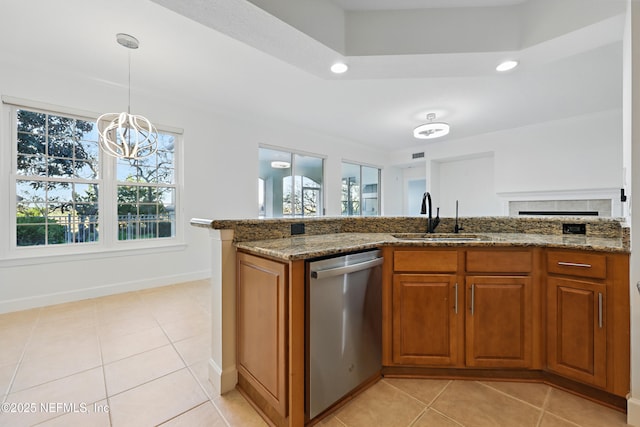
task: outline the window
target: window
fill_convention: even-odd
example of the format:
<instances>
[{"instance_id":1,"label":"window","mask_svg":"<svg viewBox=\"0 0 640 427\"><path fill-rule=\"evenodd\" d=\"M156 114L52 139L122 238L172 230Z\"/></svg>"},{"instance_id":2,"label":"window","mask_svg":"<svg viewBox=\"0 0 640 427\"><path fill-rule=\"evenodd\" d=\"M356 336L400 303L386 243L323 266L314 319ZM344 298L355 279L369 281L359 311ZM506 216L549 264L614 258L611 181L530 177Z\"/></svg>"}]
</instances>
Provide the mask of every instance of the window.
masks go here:
<instances>
[{"instance_id":1,"label":"window","mask_svg":"<svg viewBox=\"0 0 640 427\"><path fill-rule=\"evenodd\" d=\"M175 212L176 205L175 168L174 159L175 137L167 134L159 134L157 152L153 155L140 160L117 159L117 200L118 222L118 240L149 239L157 238L174 237L176 221Z\"/></svg>"},{"instance_id":2,"label":"window","mask_svg":"<svg viewBox=\"0 0 640 427\"><path fill-rule=\"evenodd\" d=\"M320 216L324 214L323 201L323 191L324 159L320 157L283 151L267 148L259 148L259 214L260 218L269 217L293 217Z\"/></svg>"},{"instance_id":3,"label":"window","mask_svg":"<svg viewBox=\"0 0 640 427\"><path fill-rule=\"evenodd\" d=\"M16 246L56 245L61 244L78 244L98 241L99 232L99 207L98 203L99 185L99 154L94 124L88 121L57 115L20 109L16 113L16 137L17 147L15 188L16 192Z\"/></svg>"},{"instance_id":4,"label":"window","mask_svg":"<svg viewBox=\"0 0 640 427\"><path fill-rule=\"evenodd\" d=\"M141 160L123 160L104 155L100 152L95 121L90 118L35 109L12 106L10 110L13 123L14 153L12 167L15 229L15 247L74 247L82 246L107 247L117 241L160 239L176 237L177 186L176 177L176 142L178 135L167 132L159 132L158 153Z\"/></svg>"},{"instance_id":5,"label":"window","mask_svg":"<svg viewBox=\"0 0 640 427\"><path fill-rule=\"evenodd\" d=\"M344 162L342 164L342 205L341 214L344 216L376 216L380 215L380 169L372 167Z\"/></svg>"}]
</instances>

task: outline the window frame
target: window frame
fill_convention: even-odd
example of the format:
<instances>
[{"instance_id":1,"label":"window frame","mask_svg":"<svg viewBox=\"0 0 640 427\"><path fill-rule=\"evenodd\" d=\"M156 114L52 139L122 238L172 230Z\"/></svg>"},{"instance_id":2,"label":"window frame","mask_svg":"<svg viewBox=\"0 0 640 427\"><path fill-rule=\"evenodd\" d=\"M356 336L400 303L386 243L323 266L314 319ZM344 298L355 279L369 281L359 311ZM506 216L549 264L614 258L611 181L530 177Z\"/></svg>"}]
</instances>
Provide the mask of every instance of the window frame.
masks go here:
<instances>
[{"instance_id":1,"label":"window frame","mask_svg":"<svg viewBox=\"0 0 640 427\"><path fill-rule=\"evenodd\" d=\"M378 166L356 162L343 159L341 162L341 172L340 183L341 187L340 192L340 208L341 216L346 217L362 217L369 216L373 217L378 216L382 216L381 207L382 209L382 196L381 192L382 182L382 168ZM342 171L345 163L346 164L359 167L358 194L360 206L359 213L356 215L342 214L342 204L343 203L342 196L343 195L342 188L342 180L343 182ZM363 209L364 205L363 200L363 190L364 186L362 182L363 170L365 168L377 169L377 173L378 177L377 182L377 215L365 215Z\"/></svg>"},{"instance_id":2,"label":"window frame","mask_svg":"<svg viewBox=\"0 0 640 427\"><path fill-rule=\"evenodd\" d=\"M262 219L281 219L304 218L317 218L326 216L326 166L327 156L319 154L277 146L262 144L258 144L258 159L260 159L260 150L264 149L289 154L290 158L290 167L291 173L288 177L291 179L292 185L291 193L294 194L297 187L295 182L297 177L300 177L302 183L300 190L302 196L302 191L306 188L304 185L304 178L312 179L304 175L296 175L297 170L297 163L296 156L309 157L316 158L322 162L322 180L318 188L320 192L319 203L320 203L318 215L309 216L302 214L298 214L275 216L271 216L261 215L260 210L260 201L258 198L258 217ZM266 183L260 175L258 170L258 193L263 190L265 198L267 190L265 185ZM292 208L294 201L292 197ZM262 184L262 190L259 189Z\"/></svg>"},{"instance_id":3,"label":"window frame","mask_svg":"<svg viewBox=\"0 0 640 427\"><path fill-rule=\"evenodd\" d=\"M117 197L117 189L118 185L116 167L117 159L100 152L98 163L98 178L91 181L96 183L99 189L98 206L98 228L100 235L98 241L75 244L62 244L18 246L17 241L16 188L17 181L31 179L31 177L19 174L17 168L18 147L16 142L17 128L17 110L25 110L95 122L99 114L37 102L2 96L0 129L6 129L0 135L1 146L0 153L0 175L8 177L8 185L0 188L0 197L9 202L4 212L0 211L0 219L8 227L0 227L0 238L6 243L0 246L0 265L27 265L42 262L58 262L68 256L87 258L102 258L106 252L122 255L151 253L185 247L184 238L183 209L181 198L183 191L183 133L182 129L156 125L160 133L171 134L174 138L174 184L162 184L175 189L175 236L147 239L118 240ZM79 178L55 178L55 180L83 183L87 179Z\"/></svg>"}]
</instances>

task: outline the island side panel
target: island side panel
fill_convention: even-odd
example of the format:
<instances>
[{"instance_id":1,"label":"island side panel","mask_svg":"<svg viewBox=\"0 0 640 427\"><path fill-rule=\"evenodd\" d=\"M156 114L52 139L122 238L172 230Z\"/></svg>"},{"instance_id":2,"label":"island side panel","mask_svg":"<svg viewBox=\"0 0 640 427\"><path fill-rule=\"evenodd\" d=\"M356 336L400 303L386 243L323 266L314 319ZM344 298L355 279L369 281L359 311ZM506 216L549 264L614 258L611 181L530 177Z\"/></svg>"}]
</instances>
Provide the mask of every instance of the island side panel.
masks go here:
<instances>
[{"instance_id":1,"label":"island side panel","mask_svg":"<svg viewBox=\"0 0 640 427\"><path fill-rule=\"evenodd\" d=\"M390 246L382 247L382 255L384 259L382 270L382 358L382 366L388 366L392 365L392 345L393 341L392 332L392 319L393 315L392 294L393 264L393 254L394 248Z\"/></svg>"},{"instance_id":2,"label":"island side panel","mask_svg":"<svg viewBox=\"0 0 640 427\"><path fill-rule=\"evenodd\" d=\"M210 235L212 247L211 296L211 318L212 328L211 357L209 361L209 380L219 394L223 394L234 389L237 383L236 350L236 250L233 244L234 230L210 230Z\"/></svg>"},{"instance_id":3,"label":"island side panel","mask_svg":"<svg viewBox=\"0 0 640 427\"><path fill-rule=\"evenodd\" d=\"M289 331L289 410L289 427L303 426L305 422L305 283L306 277L304 260L290 262L289 289L289 317L288 321Z\"/></svg>"}]
</instances>

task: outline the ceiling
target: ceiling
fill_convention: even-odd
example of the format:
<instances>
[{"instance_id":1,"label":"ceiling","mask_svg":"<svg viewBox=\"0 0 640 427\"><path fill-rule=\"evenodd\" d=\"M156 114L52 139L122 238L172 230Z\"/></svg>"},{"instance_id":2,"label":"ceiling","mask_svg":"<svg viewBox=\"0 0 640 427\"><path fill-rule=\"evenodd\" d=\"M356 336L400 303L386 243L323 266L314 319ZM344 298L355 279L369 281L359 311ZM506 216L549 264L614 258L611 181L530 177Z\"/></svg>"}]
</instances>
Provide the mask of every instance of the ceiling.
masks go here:
<instances>
[{"instance_id":1,"label":"ceiling","mask_svg":"<svg viewBox=\"0 0 640 427\"><path fill-rule=\"evenodd\" d=\"M385 150L409 149L429 144L412 138L412 129L425 122L428 111L451 124L451 133L441 140L449 141L489 132L622 107L622 52L625 0L371 0L92 0L34 0L0 2L0 64L38 69L45 64L52 73L66 73L89 78L121 88L126 78L122 65L126 57L115 41L116 32L135 34L141 45L132 62L132 94L151 93L179 102L240 117L275 121L311 129ZM510 73L498 74L494 69L500 59L517 58L522 64ZM344 75L334 75L327 70L335 60L345 61L351 68Z\"/></svg>"},{"instance_id":2,"label":"ceiling","mask_svg":"<svg viewBox=\"0 0 640 427\"><path fill-rule=\"evenodd\" d=\"M345 10L388 10L409 9L432 8L472 7L487 7L511 5L522 3L526 0L329 0Z\"/></svg>"}]
</instances>

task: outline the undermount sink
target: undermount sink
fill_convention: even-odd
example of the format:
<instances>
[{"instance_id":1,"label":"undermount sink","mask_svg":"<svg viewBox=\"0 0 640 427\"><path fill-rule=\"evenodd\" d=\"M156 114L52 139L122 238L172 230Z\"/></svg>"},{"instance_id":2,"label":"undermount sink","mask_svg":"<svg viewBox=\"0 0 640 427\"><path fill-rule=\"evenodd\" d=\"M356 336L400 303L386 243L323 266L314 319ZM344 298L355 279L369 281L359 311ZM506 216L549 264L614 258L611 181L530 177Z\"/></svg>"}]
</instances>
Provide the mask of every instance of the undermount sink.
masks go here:
<instances>
[{"instance_id":1,"label":"undermount sink","mask_svg":"<svg viewBox=\"0 0 640 427\"><path fill-rule=\"evenodd\" d=\"M481 241L491 240L489 237L472 234L437 233L397 233L391 235L394 237L401 240L423 241L440 242L458 242Z\"/></svg>"}]
</instances>

